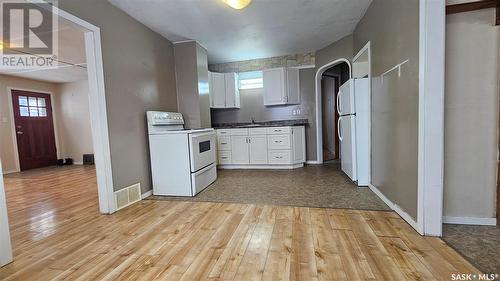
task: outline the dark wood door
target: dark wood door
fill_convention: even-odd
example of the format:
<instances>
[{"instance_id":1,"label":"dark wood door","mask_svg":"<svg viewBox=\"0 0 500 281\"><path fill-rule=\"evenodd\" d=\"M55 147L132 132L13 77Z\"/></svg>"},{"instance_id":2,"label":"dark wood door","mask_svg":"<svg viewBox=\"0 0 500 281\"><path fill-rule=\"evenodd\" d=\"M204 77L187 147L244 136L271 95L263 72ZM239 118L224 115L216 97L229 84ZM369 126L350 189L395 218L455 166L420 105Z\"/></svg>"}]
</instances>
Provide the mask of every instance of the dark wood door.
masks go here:
<instances>
[{"instance_id":1,"label":"dark wood door","mask_svg":"<svg viewBox=\"0 0 500 281\"><path fill-rule=\"evenodd\" d=\"M31 169L55 165L57 160L56 148L54 130L50 95L41 93L16 90L12 90L12 98L14 114L16 134L20 167L21 171Z\"/></svg>"}]
</instances>

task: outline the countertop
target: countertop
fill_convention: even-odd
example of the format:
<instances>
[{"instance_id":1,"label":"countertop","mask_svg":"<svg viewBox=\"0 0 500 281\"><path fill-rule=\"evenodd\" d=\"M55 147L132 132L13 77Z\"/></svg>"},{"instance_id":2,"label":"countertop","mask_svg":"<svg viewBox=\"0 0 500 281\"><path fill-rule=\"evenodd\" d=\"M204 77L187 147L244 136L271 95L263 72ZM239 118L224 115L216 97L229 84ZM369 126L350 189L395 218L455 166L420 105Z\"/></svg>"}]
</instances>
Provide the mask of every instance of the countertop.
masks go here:
<instances>
[{"instance_id":1,"label":"countertop","mask_svg":"<svg viewBox=\"0 0 500 281\"><path fill-rule=\"evenodd\" d=\"M262 121L251 123L253 122L219 123L215 123L211 126L216 129L242 128L268 127L291 126L305 126L309 124L308 119L295 119L293 120L288 120L266 121Z\"/></svg>"}]
</instances>

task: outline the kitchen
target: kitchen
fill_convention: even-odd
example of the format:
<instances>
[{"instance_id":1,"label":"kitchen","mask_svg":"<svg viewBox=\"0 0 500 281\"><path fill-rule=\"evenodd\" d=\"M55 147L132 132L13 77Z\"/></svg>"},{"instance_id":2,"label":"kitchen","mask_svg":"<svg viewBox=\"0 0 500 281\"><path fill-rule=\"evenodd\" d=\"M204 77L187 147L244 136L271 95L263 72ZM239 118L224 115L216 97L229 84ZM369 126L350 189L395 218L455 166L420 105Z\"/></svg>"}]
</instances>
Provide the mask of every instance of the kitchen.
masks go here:
<instances>
[{"instance_id":1,"label":"kitchen","mask_svg":"<svg viewBox=\"0 0 500 281\"><path fill-rule=\"evenodd\" d=\"M354 89L356 83L357 102L360 106L368 95L367 82L362 88L358 82L348 81L341 88L344 93L336 102L342 112L335 138L341 135L350 135L345 139L340 160L318 165L316 150L316 114L314 53L301 54L233 63L208 65L207 50L196 41L174 43L174 51L176 55L177 88L181 93L178 102L181 115L172 113L155 123L154 114L162 116L162 112L148 112L153 185L153 196L147 199L167 200L172 196L195 196L191 200L252 203L278 203L288 205L296 204L315 207L335 207L386 210L390 209L370 190L364 187L368 187L368 127L360 122L369 116L361 111L357 112L360 125L356 128L354 123ZM190 147L191 167L174 156L180 149L159 143L151 137L158 138L154 130L164 127L167 135L179 135L179 129L183 128L176 118L183 118L185 131L190 137L185 137L180 147ZM294 178L300 175L305 178L312 177L311 173L321 173L316 182L291 181L287 184L273 181L272 177L279 176ZM210 141L210 149L200 153L196 133ZM211 160L193 169L199 155L210 155ZM234 177L241 177L242 184L230 188L226 183ZM259 177L263 179L259 185L251 180L247 181L246 177ZM179 183L181 175L185 175L184 190ZM212 137L207 137L209 127L214 128ZM164 119L173 120L165 126L161 126ZM361 137L357 143L354 127ZM359 146L359 156L355 153ZM220 180L217 175L224 175ZM249 170L247 175L243 170Z\"/></svg>"}]
</instances>

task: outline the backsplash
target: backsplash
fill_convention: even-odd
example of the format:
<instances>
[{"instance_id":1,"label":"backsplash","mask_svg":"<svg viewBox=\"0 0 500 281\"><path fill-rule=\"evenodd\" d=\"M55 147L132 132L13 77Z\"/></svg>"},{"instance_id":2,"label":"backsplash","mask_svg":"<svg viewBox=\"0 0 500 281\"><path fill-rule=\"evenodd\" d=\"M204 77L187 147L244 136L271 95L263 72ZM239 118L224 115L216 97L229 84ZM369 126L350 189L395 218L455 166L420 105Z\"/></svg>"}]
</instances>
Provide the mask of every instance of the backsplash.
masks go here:
<instances>
[{"instance_id":1,"label":"backsplash","mask_svg":"<svg viewBox=\"0 0 500 281\"><path fill-rule=\"evenodd\" d=\"M289 55L267 58L250 60L234 62L215 64L209 64L209 70L213 72L227 73L232 72L243 72L254 71L273 68L284 67L289 67L311 65L315 65L315 52L308 53Z\"/></svg>"}]
</instances>

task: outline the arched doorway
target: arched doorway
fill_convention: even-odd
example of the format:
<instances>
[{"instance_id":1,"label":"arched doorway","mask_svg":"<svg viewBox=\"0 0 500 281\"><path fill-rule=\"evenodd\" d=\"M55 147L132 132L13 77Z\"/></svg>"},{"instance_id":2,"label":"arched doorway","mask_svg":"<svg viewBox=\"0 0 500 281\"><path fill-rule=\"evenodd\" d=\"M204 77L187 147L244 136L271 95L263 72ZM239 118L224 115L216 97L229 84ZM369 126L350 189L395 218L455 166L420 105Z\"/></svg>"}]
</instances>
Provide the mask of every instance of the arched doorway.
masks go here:
<instances>
[{"instance_id":1,"label":"arched doorway","mask_svg":"<svg viewBox=\"0 0 500 281\"><path fill-rule=\"evenodd\" d=\"M316 126L317 138L316 142L317 146L317 160L318 164L323 163L323 122L322 118L323 114L322 110L323 106L322 99L322 85L321 80L324 73L329 69L337 65L344 63L348 65L349 78L353 77L352 76L352 68L351 63L348 59L344 58L340 58L324 65L317 70L315 77L316 106Z\"/></svg>"}]
</instances>

